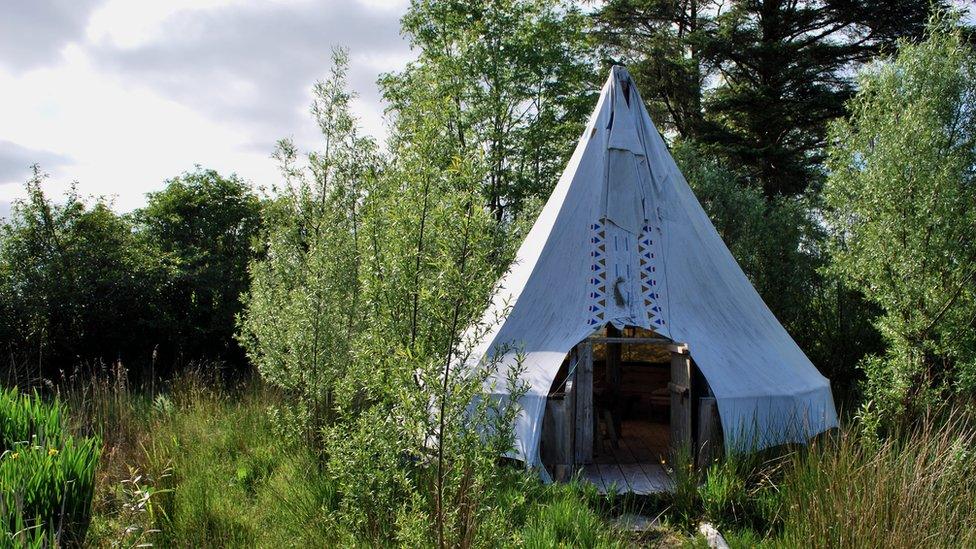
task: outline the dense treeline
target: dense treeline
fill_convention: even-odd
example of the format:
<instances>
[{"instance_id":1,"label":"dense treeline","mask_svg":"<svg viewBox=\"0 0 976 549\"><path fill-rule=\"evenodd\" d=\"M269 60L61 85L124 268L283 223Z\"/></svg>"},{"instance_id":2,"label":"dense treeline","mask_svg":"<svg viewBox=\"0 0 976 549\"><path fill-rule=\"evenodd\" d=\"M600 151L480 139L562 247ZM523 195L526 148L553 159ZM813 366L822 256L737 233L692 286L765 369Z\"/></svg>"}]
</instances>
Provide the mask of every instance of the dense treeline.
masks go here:
<instances>
[{"instance_id":1,"label":"dense treeline","mask_svg":"<svg viewBox=\"0 0 976 549\"><path fill-rule=\"evenodd\" d=\"M42 188L45 176L37 169L26 185L27 198L14 205L11 217L0 228L0 339L4 346L3 381L28 386L43 379L50 381L120 362L129 369L137 382L153 374L166 375L173 367L195 360L209 359L243 366L243 354L234 338L235 316L240 310L239 295L248 288L247 265L253 255L253 241L261 224L260 201L244 181L199 168L166 182L164 190L149 194L146 207L124 215L117 214L105 199L84 199L74 188L64 197L47 197Z\"/></svg>"}]
</instances>

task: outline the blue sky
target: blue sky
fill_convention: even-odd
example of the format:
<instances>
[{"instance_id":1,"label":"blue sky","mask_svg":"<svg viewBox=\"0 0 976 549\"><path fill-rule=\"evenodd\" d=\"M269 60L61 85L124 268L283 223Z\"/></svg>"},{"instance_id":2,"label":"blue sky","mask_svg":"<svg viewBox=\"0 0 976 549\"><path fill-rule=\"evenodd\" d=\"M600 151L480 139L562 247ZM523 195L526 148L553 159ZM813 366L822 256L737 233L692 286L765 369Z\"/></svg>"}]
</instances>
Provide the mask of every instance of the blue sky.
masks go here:
<instances>
[{"instance_id":1,"label":"blue sky","mask_svg":"<svg viewBox=\"0 0 976 549\"><path fill-rule=\"evenodd\" d=\"M134 2L127 0L1 0L3 15L0 19L0 216L22 192L22 185L35 161L51 176L46 188L55 195L77 180L82 194L111 196L119 210L129 210L143 204L145 192L160 189L164 180L200 164L226 173L235 172L256 185L268 185L278 178L271 155L275 141L289 136L305 149L316 146L316 127L308 113L312 83L326 75L333 45L345 45L351 52L351 86L360 94L353 107L366 132L382 137L382 106L374 82L380 73L403 67L412 56L408 45L399 33L399 17L407 8L408 0L169 0L165 2Z\"/></svg>"}]
</instances>

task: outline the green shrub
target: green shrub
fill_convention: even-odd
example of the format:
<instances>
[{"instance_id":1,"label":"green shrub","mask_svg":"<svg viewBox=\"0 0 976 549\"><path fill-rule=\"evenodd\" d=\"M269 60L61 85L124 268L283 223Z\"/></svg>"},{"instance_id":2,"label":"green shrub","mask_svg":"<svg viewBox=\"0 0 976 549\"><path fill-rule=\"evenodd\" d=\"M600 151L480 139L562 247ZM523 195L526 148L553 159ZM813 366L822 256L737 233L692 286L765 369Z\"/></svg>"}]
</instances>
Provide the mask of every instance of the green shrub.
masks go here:
<instances>
[{"instance_id":1,"label":"green shrub","mask_svg":"<svg viewBox=\"0 0 976 549\"><path fill-rule=\"evenodd\" d=\"M45 403L37 396L20 395L14 390L0 391L0 417L3 447L0 456L0 524L7 539L23 544L39 542L54 536L61 542L78 545L84 540L90 517L95 475L101 446L97 438L77 439L66 434L63 428L64 410L60 402Z\"/></svg>"},{"instance_id":2,"label":"green shrub","mask_svg":"<svg viewBox=\"0 0 976 549\"><path fill-rule=\"evenodd\" d=\"M860 90L849 106L851 116L832 125L828 167L831 172L824 189L825 219L834 232L831 269L884 312L875 322L886 342L885 352L863 360L865 402L860 414L874 417L865 425L883 430L912 419L934 404L954 398L970 398L976 390L976 333L973 329L976 305L973 280L976 275L976 247L971 242L976 215L976 53L955 16L933 18L925 42L901 44L896 57L872 65L860 74Z\"/></svg>"},{"instance_id":3,"label":"green shrub","mask_svg":"<svg viewBox=\"0 0 976 549\"><path fill-rule=\"evenodd\" d=\"M12 450L16 444L23 444L34 442L43 446L50 439L58 440L62 437L63 423L63 411L60 405L48 405L39 398L21 394L15 389L0 391L0 450Z\"/></svg>"}]
</instances>

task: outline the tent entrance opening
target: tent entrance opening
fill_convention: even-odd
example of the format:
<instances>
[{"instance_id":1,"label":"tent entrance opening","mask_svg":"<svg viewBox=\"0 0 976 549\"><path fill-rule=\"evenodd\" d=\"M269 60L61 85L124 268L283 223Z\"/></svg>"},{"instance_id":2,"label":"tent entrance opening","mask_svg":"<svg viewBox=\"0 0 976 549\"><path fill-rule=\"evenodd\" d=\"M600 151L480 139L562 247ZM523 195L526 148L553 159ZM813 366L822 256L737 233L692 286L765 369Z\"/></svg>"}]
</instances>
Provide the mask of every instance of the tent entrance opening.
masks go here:
<instances>
[{"instance_id":1,"label":"tent entrance opening","mask_svg":"<svg viewBox=\"0 0 976 549\"><path fill-rule=\"evenodd\" d=\"M672 446L691 443L690 404L691 367L686 348L647 330L631 327L618 330L609 325L578 344L567 358L558 374L548 401L543 423L541 451L543 463L558 481L578 472L602 491L608 491L613 487L622 492L651 493L669 490L670 482L665 470Z\"/></svg>"}]
</instances>

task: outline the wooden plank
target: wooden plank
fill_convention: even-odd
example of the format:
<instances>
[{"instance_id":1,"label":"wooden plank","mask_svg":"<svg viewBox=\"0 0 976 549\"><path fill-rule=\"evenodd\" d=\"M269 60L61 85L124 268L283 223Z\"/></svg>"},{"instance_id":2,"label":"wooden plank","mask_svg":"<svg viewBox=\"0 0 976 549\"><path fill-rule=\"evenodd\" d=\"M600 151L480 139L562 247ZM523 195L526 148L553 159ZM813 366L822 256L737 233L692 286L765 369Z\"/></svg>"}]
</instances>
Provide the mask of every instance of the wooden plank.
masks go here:
<instances>
[{"instance_id":1,"label":"wooden plank","mask_svg":"<svg viewBox=\"0 0 976 549\"><path fill-rule=\"evenodd\" d=\"M655 487L647 477L641 465L637 463L631 463L627 464L620 464L619 467L627 482L632 493L640 495L644 495L654 493Z\"/></svg>"},{"instance_id":2,"label":"wooden plank","mask_svg":"<svg viewBox=\"0 0 976 549\"><path fill-rule=\"evenodd\" d=\"M566 424L565 415L565 399L561 397L551 397L547 399L545 412L543 417L542 438L540 445L541 457L545 465L553 467L552 476L557 480L563 480L555 469L561 466L564 470L568 463L568 459L565 453L564 433Z\"/></svg>"},{"instance_id":3,"label":"wooden plank","mask_svg":"<svg viewBox=\"0 0 976 549\"><path fill-rule=\"evenodd\" d=\"M671 345L674 343L672 340L664 338L620 337L590 337L586 340L592 343L600 343L605 344L609 343L620 344Z\"/></svg>"},{"instance_id":4,"label":"wooden plank","mask_svg":"<svg viewBox=\"0 0 976 549\"><path fill-rule=\"evenodd\" d=\"M652 493L656 493L667 492L673 490L673 484L671 479L663 467L658 463L642 463L641 466L647 478L651 485Z\"/></svg>"},{"instance_id":5,"label":"wooden plank","mask_svg":"<svg viewBox=\"0 0 976 549\"><path fill-rule=\"evenodd\" d=\"M577 360L574 388L575 396L575 433L574 448L576 465L582 465L592 462L593 458L595 424L593 390L593 359L592 344L585 341L578 346Z\"/></svg>"},{"instance_id":6,"label":"wooden plank","mask_svg":"<svg viewBox=\"0 0 976 549\"><path fill-rule=\"evenodd\" d=\"M627 449L633 457L634 462L651 462L656 461L657 457L644 442L640 437L636 436L628 436L621 439L621 445Z\"/></svg>"},{"instance_id":7,"label":"wooden plank","mask_svg":"<svg viewBox=\"0 0 976 549\"><path fill-rule=\"evenodd\" d=\"M681 343L676 343L668 346L668 350L672 353L687 354L688 352L688 348L687 344Z\"/></svg>"},{"instance_id":8,"label":"wooden plank","mask_svg":"<svg viewBox=\"0 0 976 549\"><path fill-rule=\"evenodd\" d=\"M604 484L608 493L613 489L618 493L627 493L630 489L625 477L617 464L597 464Z\"/></svg>"},{"instance_id":9,"label":"wooden plank","mask_svg":"<svg viewBox=\"0 0 976 549\"><path fill-rule=\"evenodd\" d=\"M565 407L565 411L563 419L562 446L561 452L565 457L567 466L571 474L577 469L575 458L575 388L575 371L569 375L566 382L564 402Z\"/></svg>"},{"instance_id":10,"label":"wooden plank","mask_svg":"<svg viewBox=\"0 0 976 549\"><path fill-rule=\"evenodd\" d=\"M692 416L690 392L691 384L691 374L690 357L688 353L674 351L671 358L671 379L669 386L671 393L671 444L674 449L686 448L692 452Z\"/></svg>"},{"instance_id":11,"label":"wooden plank","mask_svg":"<svg viewBox=\"0 0 976 549\"><path fill-rule=\"evenodd\" d=\"M605 355L606 371L607 401L611 409L613 427L611 440L614 446L618 445L617 439L621 431L621 427L623 408L623 401L621 397L622 365L622 350L621 343L607 343ZM606 328L608 338L621 339L621 331L609 323Z\"/></svg>"},{"instance_id":12,"label":"wooden plank","mask_svg":"<svg viewBox=\"0 0 976 549\"><path fill-rule=\"evenodd\" d=\"M582 478L586 481L596 486L600 494L606 494L607 492L597 465L593 464L590 464L583 467L582 472Z\"/></svg>"},{"instance_id":13,"label":"wooden plank","mask_svg":"<svg viewBox=\"0 0 976 549\"><path fill-rule=\"evenodd\" d=\"M615 462L619 464L628 463L635 463L638 461L627 445L626 446L624 436L618 439L619 444L614 448L612 448L612 453L615 459Z\"/></svg>"}]
</instances>

